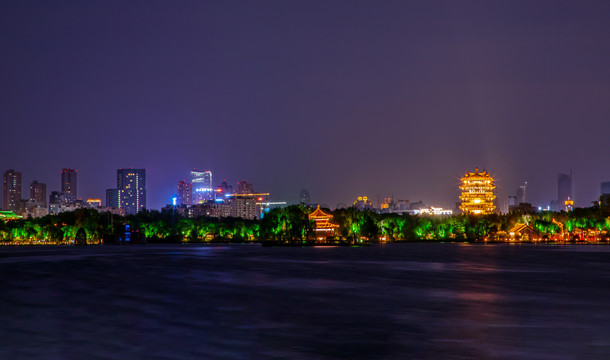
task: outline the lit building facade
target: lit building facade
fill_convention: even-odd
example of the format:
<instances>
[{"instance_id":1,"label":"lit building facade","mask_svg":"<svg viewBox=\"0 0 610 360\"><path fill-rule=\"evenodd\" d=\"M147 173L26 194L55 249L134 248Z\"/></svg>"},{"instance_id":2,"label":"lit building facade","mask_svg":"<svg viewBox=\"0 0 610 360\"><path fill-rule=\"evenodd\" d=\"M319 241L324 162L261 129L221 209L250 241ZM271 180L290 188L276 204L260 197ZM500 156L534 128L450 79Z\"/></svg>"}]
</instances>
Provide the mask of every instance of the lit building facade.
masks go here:
<instances>
[{"instance_id":1,"label":"lit building facade","mask_svg":"<svg viewBox=\"0 0 610 360\"><path fill-rule=\"evenodd\" d=\"M46 206L47 202L46 197L46 184L42 183L37 182L39 181L34 180L30 185L30 200L33 200L39 204L39 205Z\"/></svg>"},{"instance_id":2,"label":"lit building facade","mask_svg":"<svg viewBox=\"0 0 610 360\"><path fill-rule=\"evenodd\" d=\"M247 180L242 180L244 181L239 181L237 185L237 193L240 194L249 194L254 192L252 183L248 183Z\"/></svg>"},{"instance_id":3,"label":"lit building facade","mask_svg":"<svg viewBox=\"0 0 610 360\"><path fill-rule=\"evenodd\" d=\"M66 202L71 203L75 202L77 199L77 170L68 168L64 168L61 172L61 192L64 194Z\"/></svg>"},{"instance_id":4,"label":"lit building facade","mask_svg":"<svg viewBox=\"0 0 610 360\"><path fill-rule=\"evenodd\" d=\"M461 180L462 183L459 187L461 194L460 198L461 202L460 209L462 213L467 215L469 214L482 215L494 213L496 208L495 201L496 200L495 189L496 188L493 177L485 171L481 172L476 168L474 173L470 172L465 173Z\"/></svg>"},{"instance_id":5,"label":"lit building facade","mask_svg":"<svg viewBox=\"0 0 610 360\"><path fill-rule=\"evenodd\" d=\"M564 205L565 211L572 211L574 208L574 202L569 196L568 199L564 201Z\"/></svg>"},{"instance_id":6,"label":"lit building facade","mask_svg":"<svg viewBox=\"0 0 610 360\"><path fill-rule=\"evenodd\" d=\"M193 203L193 198L192 183L188 183L184 180L181 180L178 184L178 190L177 194L178 196L178 205L192 205Z\"/></svg>"},{"instance_id":7,"label":"lit building facade","mask_svg":"<svg viewBox=\"0 0 610 360\"><path fill-rule=\"evenodd\" d=\"M102 203L101 199L87 199L86 203L87 203L88 206L94 208L98 208L102 207Z\"/></svg>"},{"instance_id":8,"label":"lit building facade","mask_svg":"<svg viewBox=\"0 0 610 360\"><path fill-rule=\"evenodd\" d=\"M113 207L125 209L125 214L134 214L146 208L146 176L145 169L117 169L117 189L108 189L106 192L106 205L109 207Z\"/></svg>"},{"instance_id":9,"label":"lit building facade","mask_svg":"<svg viewBox=\"0 0 610 360\"><path fill-rule=\"evenodd\" d=\"M357 208L358 210L363 211L367 209L371 210L373 207L367 196L359 196L353 204L353 207Z\"/></svg>"},{"instance_id":10,"label":"lit building facade","mask_svg":"<svg viewBox=\"0 0 610 360\"><path fill-rule=\"evenodd\" d=\"M389 212L395 210L396 206L396 205L392 197L388 197L390 198L384 198L383 202L380 205L380 210L383 212Z\"/></svg>"},{"instance_id":11,"label":"lit building facade","mask_svg":"<svg viewBox=\"0 0 610 360\"><path fill-rule=\"evenodd\" d=\"M202 204L198 204L188 207L184 208L185 216L192 218L196 218L202 216L219 218L230 217L232 213L232 207L230 203L226 202L219 203L217 202L209 202Z\"/></svg>"},{"instance_id":12,"label":"lit building facade","mask_svg":"<svg viewBox=\"0 0 610 360\"><path fill-rule=\"evenodd\" d=\"M3 175L3 210L8 211L18 211L20 208L22 189L22 176L21 172L17 172L12 169L6 171Z\"/></svg>"},{"instance_id":13,"label":"lit building facade","mask_svg":"<svg viewBox=\"0 0 610 360\"><path fill-rule=\"evenodd\" d=\"M246 219L259 219L262 212L261 208L261 204L268 202L269 193L244 193L242 194L235 194L229 197L229 201L231 205L231 216Z\"/></svg>"},{"instance_id":14,"label":"lit building facade","mask_svg":"<svg viewBox=\"0 0 610 360\"><path fill-rule=\"evenodd\" d=\"M451 215L453 214L453 210L434 207L429 207L431 208L424 208L413 210L408 211L408 213L415 215L436 215L434 216L443 215Z\"/></svg>"},{"instance_id":15,"label":"lit building facade","mask_svg":"<svg viewBox=\"0 0 610 360\"><path fill-rule=\"evenodd\" d=\"M204 171L193 169L191 172L192 194L192 204L199 204L214 199L214 190L212 184L212 171Z\"/></svg>"},{"instance_id":16,"label":"lit building facade","mask_svg":"<svg viewBox=\"0 0 610 360\"><path fill-rule=\"evenodd\" d=\"M226 182L226 180L225 180L216 188L215 193L216 191L216 197L219 198L224 199L225 195L228 194L232 194L233 192L233 187Z\"/></svg>"}]
</instances>

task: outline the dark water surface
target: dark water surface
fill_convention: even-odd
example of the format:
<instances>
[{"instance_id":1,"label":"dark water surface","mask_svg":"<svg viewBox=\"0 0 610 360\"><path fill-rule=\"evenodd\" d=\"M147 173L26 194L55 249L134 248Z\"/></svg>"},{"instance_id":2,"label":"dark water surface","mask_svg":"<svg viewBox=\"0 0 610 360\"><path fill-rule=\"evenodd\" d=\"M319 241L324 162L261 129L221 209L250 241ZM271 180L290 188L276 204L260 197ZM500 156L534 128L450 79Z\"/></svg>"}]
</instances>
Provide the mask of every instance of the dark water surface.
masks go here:
<instances>
[{"instance_id":1,"label":"dark water surface","mask_svg":"<svg viewBox=\"0 0 610 360\"><path fill-rule=\"evenodd\" d=\"M530 246L446 244L397 244L384 246L315 248L263 248L256 246L200 247L196 246L70 247L0 247L0 359L610 359L610 246Z\"/></svg>"}]
</instances>

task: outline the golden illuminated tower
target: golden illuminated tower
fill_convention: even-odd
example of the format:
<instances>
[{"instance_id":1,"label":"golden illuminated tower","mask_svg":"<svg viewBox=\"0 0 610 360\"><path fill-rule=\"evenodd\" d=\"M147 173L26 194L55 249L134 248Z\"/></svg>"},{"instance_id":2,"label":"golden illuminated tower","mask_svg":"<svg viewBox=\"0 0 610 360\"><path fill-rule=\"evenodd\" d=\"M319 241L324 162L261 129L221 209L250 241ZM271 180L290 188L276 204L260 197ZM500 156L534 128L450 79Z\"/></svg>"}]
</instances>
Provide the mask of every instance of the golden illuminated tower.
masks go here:
<instances>
[{"instance_id":1,"label":"golden illuminated tower","mask_svg":"<svg viewBox=\"0 0 610 360\"><path fill-rule=\"evenodd\" d=\"M309 219L314 221L314 229L316 236L316 240L323 240L330 236L334 236L335 229L340 226L329 222L333 219L333 215L323 212L318 204L317 209L308 215Z\"/></svg>"},{"instance_id":2,"label":"golden illuminated tower","mask_svg":"<svg viewBox=\"0 0 610 360\"><path fill-rule=\"evenodd\" d=\"M465 214L489 214L493 213L496 207L494 203L496 196L494 191L495 189L494 179L485 171L479 173L478 168L476 168L474 173L470 172L466 173L461 180L462 183L459 188L462 192L460 198L461 202L460 209Z\"/></svg>"}]
</instances>

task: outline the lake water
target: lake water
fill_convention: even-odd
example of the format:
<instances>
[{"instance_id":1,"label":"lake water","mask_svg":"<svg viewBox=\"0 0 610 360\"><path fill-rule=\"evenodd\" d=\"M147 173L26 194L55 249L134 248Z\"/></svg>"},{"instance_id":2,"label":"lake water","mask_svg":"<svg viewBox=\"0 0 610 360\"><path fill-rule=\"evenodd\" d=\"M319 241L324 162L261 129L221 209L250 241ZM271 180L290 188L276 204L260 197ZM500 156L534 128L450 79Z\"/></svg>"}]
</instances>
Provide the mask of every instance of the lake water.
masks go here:
<instances>
[{"instance_id":1,"label":"lake water","mask_svg":"<svg viewBox=\"0 0 610 360\"><path fill-rule=\"evenodd\" d=\"M168 246L0 247L0 359L610 359L610 246L497 245L435 244L397 244L363 247L264 248L256 246Z\"/></svg>"}]
</instances>

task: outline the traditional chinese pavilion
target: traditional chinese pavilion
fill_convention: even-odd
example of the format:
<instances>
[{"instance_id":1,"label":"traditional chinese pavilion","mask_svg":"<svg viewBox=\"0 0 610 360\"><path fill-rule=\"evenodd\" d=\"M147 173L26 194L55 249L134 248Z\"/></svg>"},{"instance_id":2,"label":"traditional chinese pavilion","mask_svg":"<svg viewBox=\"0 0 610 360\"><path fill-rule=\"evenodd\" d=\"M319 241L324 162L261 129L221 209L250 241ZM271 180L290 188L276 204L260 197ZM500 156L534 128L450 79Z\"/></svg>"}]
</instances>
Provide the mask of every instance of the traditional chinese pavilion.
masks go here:
<instances>
[{"instance_id":1,"label":"traditional chinese pavilion","mask_svg":"<svg viewBox=\"0 0 610 360\"><path fill-rule=\"evenodd\" d=\"M459 188L462 192L460 198L461 202L460 209L465 214L485 215L493 213L496 209L495 202L496 197L495 192L495 186L493 177L485 171L481 172L476 168L475 172L467 172L461 180L462 183Z\"/></svg>"},{"instance_id":2,"label":"traditional chinese pavilion","mask_svg":"<svg viewBox=\"0 0 610 360\"><path fill-rule=\"evenodd\" d=\"M309 219L315 222L314 226L315 236L316 240L324 240L330 236L334 236L335 229L339 226L330 222L333 216L322 211L319 205L316 210L309 214Z\"/></svg>"},{"instance_id":3,"label":"traditional chinese pavilion","mask_svg":"<svg viewBox=\"0 0 610 360\"><path fill-rule=\"evenodd\" d=\"M0 211L0 219L3 220L13 220L20 219L23 217L18 215L17 215L12 211Z\"/></svg>"}]
</instances>

